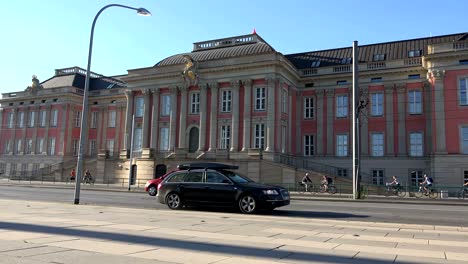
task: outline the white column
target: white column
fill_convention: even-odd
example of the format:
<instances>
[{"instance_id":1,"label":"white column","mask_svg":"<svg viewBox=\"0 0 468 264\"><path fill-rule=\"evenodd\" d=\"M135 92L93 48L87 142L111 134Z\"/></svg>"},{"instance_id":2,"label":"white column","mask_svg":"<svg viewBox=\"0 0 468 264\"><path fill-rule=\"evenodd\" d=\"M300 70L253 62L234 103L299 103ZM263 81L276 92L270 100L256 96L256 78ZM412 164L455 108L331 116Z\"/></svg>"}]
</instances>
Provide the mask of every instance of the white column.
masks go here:
<instances>
[{"instance_id":1,"label":"white column","mask_svg":"<svg viewBox=\"0 0 468 264\"><path fill-rule=\"evenodd\" d=\"M400 156L404 156L407 154L406 137L406 106L407 102L406 97L406 85L404 84L400 84L397 88L397 92L398 112L398 155Z\"/></svg>"},{"instance_id":2,"label":"white column","mask_svg":"<svg viewBox=\"0 0 468 264\"><path fill-rule=\"evenodd\" d=\"M266 132L267 139L265 151L269 152L273 152L275 151L274 147L275 131L275 83L276 83L275 79L268 79L267 81L268 85L267 90L267 127L266 125L267 133Z\"/></svg>"},{"instance_id":3,"label":"white column","mask_svg":"<svg viewBox=\"0 0 468 264\"><path fill-rule=\"evenodd\" d=\"M219 107L218 106L218 84L216 83L212 83L210 84L211 94L211 101L210 122L210 138L209 147L208 151L215 151L217 146L216 142L217 134L217 116Z\"/></svg>"},{"instance_id":4,"label":"white column","mask_svg":"<svg viewBox=\"0 0 468 264\"><path fill-rule=\"evenodd\" d=\"M146 89L142 90L144 97L144 111L142 123L142 132L143 136L142 141L142 148L149 148L149 135L150 121L149 117L150 103L150 99L149 101L151 91L149 89Z\"/></svg>"},{"instance_id":5,"label":"white column","mask_svg":"<svg viewBox=\"0 0 468 264\"><path fill-rule=\"evenodd\" d=\"M170 122L169 128L170 132L169 149L170 150L174 151L175 149L175 145L176 133L177 133L176 129L176 125L177 105L177 93L178 89L176 86L172 86L171 88L170 86L171 96L171 100L170 105L171 103Z\"/></svg>"},{"instance_id":6,"label":"white column","mask_svg":"<svg viewBox=\"0 0 468 264\"><path fill-rule=\"evenodd\" d=\"M331 88L326 90L327 109L326 118L327 121L326 126L327 140L326 144L327 156L333 156L335 152L334 147L333 149L334 144L333 144L335 140L333 132L333 124L335 116L334 115L334 89Z\"/></svg>"},{"instance_id":7,"label":"white column","mask_svg":"<svg viewBox=\"0 0 468 264\"><path fill-rule=\"evenodd\" d=\"M243 124L243 144L242 151L246 151L250 148L250 144L251 120L251 101L252 85L252 81L249 79L245 80L244 81L244 114L243 119L244 117Z\"/></svg>"},{"instance_id":8,"label":"white column","mask_svg":"<svg viewBox=\"0 0 468 264\"><path fill-rule=\"evenodd\" d=\"M444 86L445 70L432 70L431 73L434 81L433 94L433 104L434 108L432 112L433 112L433 117L432 117L435 122L435 130L436 144L434 150L435 154L447 154L446 143L446 138L445 113L445 109ZM424 90L421 93L422 101L424 97ZM424 106L423 104L423 109L428 108L428 105Z\"/></svg>"},{"instance_id":9,"label":"white column","mask_svg":"<svg viewBox=\"0 0 468 264\"><path fill-rule=\"evenodd\" d=\"M200 91L200 109L199 113L200 117L199 142L199 147L198 151L201 152L205 151L206 139L206 132L207 126L206 122L207 118L207 85L205 84L201 84L199 85Z\"/></svg>"},{"instance_id":10,"label":"white column","mask_svg":"<svg viewBox=\"0 0 468 264\"><path fill-rule=\"evenodd\" d=\"M180 108L181 114L180 112L179 129L178 148L182 148L182 149L186 148L186 133L187 113L187 104L189 103L187 100L187 93L188 88L185 86L181 86L183 87L179 87L179 88L181 92L181 104Z\"/></svg>"},{"instance_id":11,"label":"white column","mask_svg":"<svg viewBox=\"0 0 468 264\"><path fill-rule=\"evenodd\" d=\"M130 90L125 90L126 100L127 98L126 111L126 121L125 140L125 149L129 150L130 148L130 139L132 122L133 106L133 92Z\"/></svg>"},{"instance_id":12,"label":"white column","mask_svg":"<svg viewBox=\"0 0 468 264\"><path fill-rule=\"evenodd\" d=\"M151 143L150 141L151 146L150 146L156 153L157 148L159 123L159 89L154 89L152 90L153 98L152 119L151 136Z\"/></svg>"},{"instance_id":13,"label":"white column","mask_svg":"<svg viewBox=\"0 0 468 264\"><path fill-rule=\"evenodd\" d=\"M231 84L233 95L232 117L231 122L232 120L231 129L231 146L230 151L232 152L236 152L238 151L239 125L239 90L240 88L239 81L237 80L231 82Z\"/></svg>"},{"instance_id":14,"label":"white column","mask_svg":"<svg viewBox=\"0 0 468 264\"><path fill-rule=\"evenodd\" d=\"M391 85L385 86L385 90L384 94L385 98L385 114L386 120L385 141L383 142L386 142L385 151L386 155L390 156L394 156L394 136L393 103L393 98L394 88L392 83ZM361 142L363 141L362 139Z\"/></svg>"}]
</instances>

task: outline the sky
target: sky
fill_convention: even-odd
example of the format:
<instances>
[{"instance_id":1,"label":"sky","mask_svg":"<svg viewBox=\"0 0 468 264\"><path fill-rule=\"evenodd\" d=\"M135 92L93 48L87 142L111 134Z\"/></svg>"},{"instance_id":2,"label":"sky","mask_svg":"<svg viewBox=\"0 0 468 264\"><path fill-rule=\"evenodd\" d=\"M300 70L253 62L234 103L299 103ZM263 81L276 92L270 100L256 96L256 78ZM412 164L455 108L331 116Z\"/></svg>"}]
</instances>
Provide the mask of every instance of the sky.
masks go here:
<instances>
[{"instance_id":1,"label":"sky","mask_svg":"<svg viewBox=\"0 0 468 264\"><path fill-rule=\"evenodd\" d=\"M120 4L135 7L144 7L152 13L151 17L138 16L135 11L118 7L110 7L101 13L95 26L91 71L107 76L126 74L129 69L151 67L168 56L192 51L194 42L249 34L254 30L277 51L286 54L345 47L350 47L355 40L360 45L468 32L467 13L468 1L452 0L439 1L431 0L288 0L237 0L233 1L211 0L114 0L16 0L3 2L0 11L0 73L1 78L0 93L5 93L22 91L31 84L31 76L36 74L41 82L53 77L55 69L77 66L86 69L92 21L100 9L109 4Z\"/></svg>"}]
</instances>

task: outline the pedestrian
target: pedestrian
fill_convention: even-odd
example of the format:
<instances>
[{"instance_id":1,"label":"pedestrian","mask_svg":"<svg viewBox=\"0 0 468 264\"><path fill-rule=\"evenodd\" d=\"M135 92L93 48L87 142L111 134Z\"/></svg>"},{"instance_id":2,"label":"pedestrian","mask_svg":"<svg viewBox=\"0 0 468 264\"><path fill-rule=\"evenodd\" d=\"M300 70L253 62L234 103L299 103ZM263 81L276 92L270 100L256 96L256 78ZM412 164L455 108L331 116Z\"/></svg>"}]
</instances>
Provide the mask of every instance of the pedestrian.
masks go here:
<instances>
[{"instance_id":1,"label":"pedestrian","mask_svg":"<svg viewBox=\"0 0 468 264\"><path fill-rule=\"evenodd\" d=\"M70 173L70 181L75 181L76 175L75 168L73 168Z\"/></svg>"},{"instance_id":2,"label":"pedestrian","mask_svg":"<svg viewBox=\"0 0 468 264\"><path fill-rule=\"evenodd\" d=\"M89 170L86 170L84 178L84 182L87 183L91 184L92 182L92 178L91 174Z\"/></svg>"}]
</instances>

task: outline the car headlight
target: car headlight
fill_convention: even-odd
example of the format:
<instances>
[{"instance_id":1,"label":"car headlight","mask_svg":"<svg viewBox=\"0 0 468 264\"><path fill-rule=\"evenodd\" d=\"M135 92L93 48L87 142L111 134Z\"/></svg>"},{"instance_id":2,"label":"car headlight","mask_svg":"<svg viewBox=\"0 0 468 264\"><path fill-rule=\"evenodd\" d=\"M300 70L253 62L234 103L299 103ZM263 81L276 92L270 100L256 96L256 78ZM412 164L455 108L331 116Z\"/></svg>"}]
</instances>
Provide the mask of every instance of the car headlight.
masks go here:
<instances>
[{"instance_id":1,"label":"car headlight","mask_svg":"<svg viewBox=\"0 0 468 264\"><path fill-rule=\"evenodd\" d=\"M266 195L279 195L279 194L276 190L272 189L270 190L263 190L263 193Z\"/></svg>"}]
</instances>

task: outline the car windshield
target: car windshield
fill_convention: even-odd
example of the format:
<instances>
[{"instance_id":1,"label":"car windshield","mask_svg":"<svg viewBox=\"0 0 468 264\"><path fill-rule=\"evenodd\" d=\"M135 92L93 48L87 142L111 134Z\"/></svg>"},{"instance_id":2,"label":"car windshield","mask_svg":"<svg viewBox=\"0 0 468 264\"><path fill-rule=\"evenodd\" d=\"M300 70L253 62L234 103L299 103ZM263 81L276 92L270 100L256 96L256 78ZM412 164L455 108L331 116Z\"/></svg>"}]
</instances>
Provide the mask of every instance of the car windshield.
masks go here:
<instances>
[{"instance_id":1,"label":"car windshield","mask_svg":"<svg viewBox=\"0 0 468 264\"><path fill-rule=\"evenodd\" d=\"M223 174L227 176L233 181L237 183L243 183L252 182L254 181L250 179L245 176L242 176L238 174L231 171L227 171L223 170Z\"/></svg>"}]
</instances>

